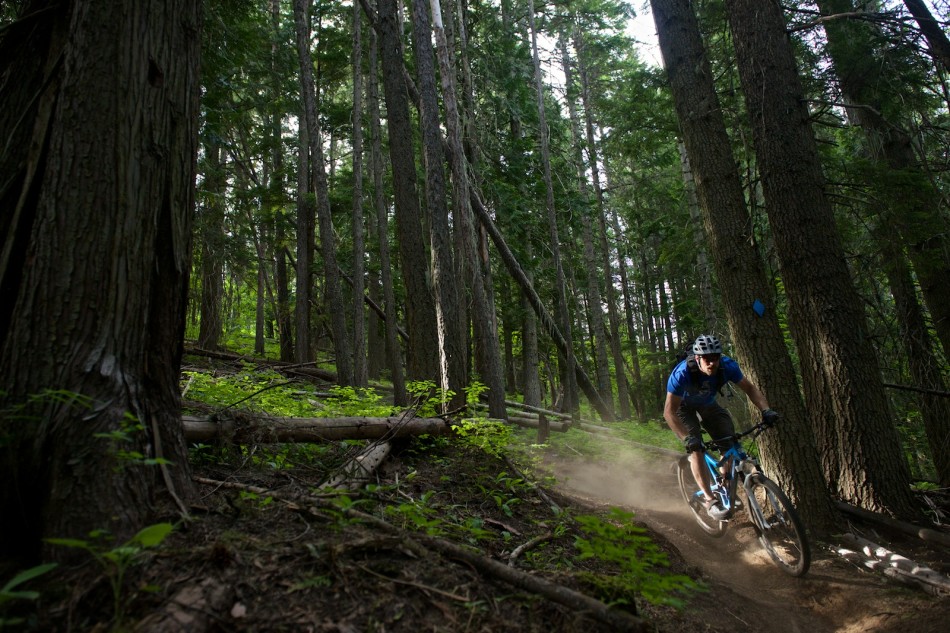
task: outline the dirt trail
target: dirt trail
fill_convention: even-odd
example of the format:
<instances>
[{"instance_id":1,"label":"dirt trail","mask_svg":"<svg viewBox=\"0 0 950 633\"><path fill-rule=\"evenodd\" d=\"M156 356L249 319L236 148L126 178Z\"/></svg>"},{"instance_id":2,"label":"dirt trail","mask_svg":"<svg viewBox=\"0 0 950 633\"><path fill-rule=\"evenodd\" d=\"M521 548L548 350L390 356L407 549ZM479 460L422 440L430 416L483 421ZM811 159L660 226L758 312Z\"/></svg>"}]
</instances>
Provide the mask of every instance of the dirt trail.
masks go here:
<instances>
[{"instance_id":1,"label":"dirt trail","mask_svg":"<svg viewBox=\"0 0 950 633\"><path fill-rule=\"evenodd\" d=\"M836 556L828 544L812 542L812 566L805 578L793 578L780 571L760 548L750 524L740 520L721 538L708 537L695 523L681 499L674 474L666 461L645 462L642 457L628 457L612 462L596 463L566 460L551 464L562 491L591 503L618 506L634 511L636 518L675 547L690 566L697 568L711 589L688 607L708 613L709 630L734 630L738 626L778 633L833 633L894 632L935 633L950 630L950 597L937 598L895 584L876 572L868 572Z\"/></svg>"}]
</instances>

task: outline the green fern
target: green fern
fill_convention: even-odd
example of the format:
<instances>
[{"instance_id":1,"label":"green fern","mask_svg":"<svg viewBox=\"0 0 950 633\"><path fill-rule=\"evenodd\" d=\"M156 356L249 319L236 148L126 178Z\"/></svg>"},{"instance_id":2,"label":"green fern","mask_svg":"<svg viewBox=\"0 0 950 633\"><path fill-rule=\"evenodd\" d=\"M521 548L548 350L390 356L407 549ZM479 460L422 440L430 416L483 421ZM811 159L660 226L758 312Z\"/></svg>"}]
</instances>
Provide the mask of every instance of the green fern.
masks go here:
<instances>
[{"instance_id":1,"label":"green fern","mask_svg":"<svg viewBox=\"0 0 950 633\"><path fill-rule=\"evenodd\" d=\"M679 608L685 605L685 598L695 592L704 590L703 586L687 576L668 573L669 560L666 554L648 537L645 529L632 523L633 513L612 507L606 520L596 516L586 515L576 517L581 531L587 534L587 538L577 537L575 544L579 552L578 560L593 558L615 565L620 573L608 576L586 572L580 575L600 589L608 601L617 604L629 603L635 595L641 595L647 602L673 606Z\"/></svg>"}]
</instances>

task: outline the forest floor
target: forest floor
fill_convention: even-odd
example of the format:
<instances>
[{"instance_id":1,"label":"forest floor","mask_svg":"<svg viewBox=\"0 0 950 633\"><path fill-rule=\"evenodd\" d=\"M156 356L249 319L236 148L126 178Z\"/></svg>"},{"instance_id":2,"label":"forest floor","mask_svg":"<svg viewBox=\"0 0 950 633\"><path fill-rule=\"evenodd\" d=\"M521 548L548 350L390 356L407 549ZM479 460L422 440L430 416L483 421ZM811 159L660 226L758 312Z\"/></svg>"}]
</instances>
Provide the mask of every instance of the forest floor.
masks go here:
<instances>
[{"instance_id":1,"label":"forest floor","mask_svg":"<svg viewBox=\"0 0 950 633\"><path fill-rule=\"evenodd\" d=\"M522 479L510 463L455 440L416 440L388 458L377 473L377 486L340 499L314 492L327 473L315 466L274 469L273 454L244 455L229 459L205 457L192 464L200 495L189 522L178 525L159 547L140 552L118 586L93 562L52 573L21 630L62 631L312 631L316 632L427 631L599 632L631 629L669 633L724 632L740 628L779 632L944 632L950 617L950 597L937 597L901 585L837 557L827 543L813 543L813 567L803 579L786 576L760 551L749 527L739 523L724 537L716 540L700 532L680 499L668 461L629 455L607 461L547 456L529 470L542 482L538 488ZM699 581L705 590L681 596L683 607L651 604L632 588L631 572L609 547L618 539L635 539L609 511L613 506L634 513L632 523L643 528L670 564L656 572ZM855 524L867 537L944 573L950 570L950 551L925 548L922 543ZM598 620L576 595L619 603ZM454 553L443 544L472 545L480 560L495 561L494 568ZM577 538L601 544L602 557L581 557ZM601 516L603 523L584 522L588 516ZM620 526L621 532L604 531L607 525ZM115 604L123 614L114 620Z\"/></svg>"}]
</instances>

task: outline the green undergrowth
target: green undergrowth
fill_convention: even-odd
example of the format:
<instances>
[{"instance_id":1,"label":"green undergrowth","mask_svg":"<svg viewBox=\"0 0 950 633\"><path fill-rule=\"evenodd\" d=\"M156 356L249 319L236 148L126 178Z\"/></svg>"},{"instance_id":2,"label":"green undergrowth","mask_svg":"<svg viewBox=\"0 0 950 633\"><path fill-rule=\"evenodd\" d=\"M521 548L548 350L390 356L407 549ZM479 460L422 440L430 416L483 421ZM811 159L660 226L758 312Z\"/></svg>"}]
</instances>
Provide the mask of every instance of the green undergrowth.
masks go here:
<instances>
[{"instance_id":1,"label":"green undergrowth","mask_svg":"<svg viewBox=\"0 0 950 633\"><path fill-rule=\"evenodd\" d=\"M633 515L619 510L590 513L546 503L543 491L553 489L555 481L539 466L545 452L569 451L603 459L604 445L579 432L554 433L546 446L534 443L532 433L474 414L474 405L485 387L475 382L466 392L469 416L456 418L453 436L413 438L398 454L398 469L361 489L338 494L328 512L340 530L355 522L349 509L372 514L406 531L450 540L503 560L524 543L538 538L538 544L519 553L518 564L531 573L568 574L582 590L610 604L633 605L636 600L678 608L701 587L687 576L671 571L666 555L635 522ZM374 391L336 388L321 392L302 383L290 383L274 373L246 371L216 378L201 372L188 372L183 378L191 397L217 408L240 406L276 416L390 416L399 414ZM327 468L356 453L364 442L335 442L324 445L266 445L250 447L192 446L192 461L198 466L242 462L271 473L296 468L311 472ZM452 397L439 391L429 382L411 385L417 415L433 415L438 405ZM665 437L655 425L616 424L614 432L639 442L654 442ZM278 512L267 495L244 493L234 502L242 512Z\"/></svg>"}]
</instances>

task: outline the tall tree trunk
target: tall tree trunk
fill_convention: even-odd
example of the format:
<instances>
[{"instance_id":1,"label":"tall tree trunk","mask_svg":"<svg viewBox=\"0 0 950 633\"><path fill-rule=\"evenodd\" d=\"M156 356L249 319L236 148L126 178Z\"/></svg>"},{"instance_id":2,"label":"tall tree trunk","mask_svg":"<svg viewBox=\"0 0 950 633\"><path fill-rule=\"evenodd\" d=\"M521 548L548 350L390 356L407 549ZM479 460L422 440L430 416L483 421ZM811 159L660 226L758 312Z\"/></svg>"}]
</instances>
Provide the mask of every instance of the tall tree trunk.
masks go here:
<instances>
[{"instance_id":1,"label":"tall tree trunk","mask_svg":"<svg viewBox=\"0 0 950 633\"><path fill-rule=\"evenodd\" d=\"M222 332L221 304L223 293L223 272L224 218L225 214L224 201L226 179L221 158L221 147L217 141L209 141L205 146L206 166L203 190L205 203L201 206L200 226L201 236L201 312L198 338L197 342L199 347L213 351L218 349Z\"/></svg>"},{"instance_id":2,"label":"tall tree trunk","mask_svg":"<svg viewBox=\"0 0 950 633\"><path fill-rule=\"evenodd\" d=\"M316 211L320 234L321 252L323 258L327 308L330 316L335 359L339 385L353 385L353 369L345 311L337 308L343 305L342 292L329 199L328 183L324 159L322 136L317 115L317 96L313 73L313 62L310 49L309 0L294 0L294 12L296 32L296 45L300 70L301 95L304 106L304 119L302 129L306 125L313 185L316 198Z\"/></svg>"},{"instance_id":3,"label":"tall tree trunk","mask_svg":"<svg viewBox=\"0 0 950 633\"><path fill-rule=\"evenodd\" d=\"M291 309L289 286L290 282L288 264L289 255L285 244L286 234L284 211L284 159L281 116L273 112L270 116L270 136L271 174L267 182L268 192L268 205L274 218L275 230L275 242L277 246L275 269L277 334L281 361L291 362L294 357L293 316ZM280 51L280 0L271 0L271 37L273 38L271 48L271 66L272 98L277 99L281 89L281 77L278 63Z\"/></svg>"},{"instance_id":4,"label":"tall tree trunk","mask_svg":"<svg viewBox=\"0 0 950 633\"><path fill-rule=\"evenodd\" d=\"M914 383L924 389L936 392L947 392L947 387L940 366L932 351L931 339L904 253L891 237L891 232L886 228L877 231L877 239L882 248L881 255L882 263L895 304L900 337ZM925 432L938 481L942 487L950 487L950 399L933 393L920 393L919 404Z\"/></svg>"},{"instance_id":5,"label":"tall tree trunk","mask_svg":"<svg viewBox=\"0 0 950 633\"><path fill-rule=\"evenodd\" d=\"M387 361L386 353L385 324L385 317L375 310L370 310L367 315L367 334L366 338L367 358L367 380L379 381ZM370 264L367 268L367 296L372 303L381 307L385 305L378 257L379 249L378 245L379 235L378 222L374 205L372 212L366 215L367 253L368 251ZM370 171L369 178L374 179L371 150L369 150ZM375 258L377 265L372 263ZM369 142L372 143L372 135Z\"/></svg>"},{"instance_id":6,"label":"tall tree trunk","mask_svg":"<svg viewBox=\"0 0 950 633\"><path fill-rule=\"evenodd\" d=\"M697 194L697 186L687 153L685 143L681 141L678 145L680 155L682 172L691 222L693 223L693 239L695 251L700 294L700 300L704 319L705 331L712 333L719 331L716 305L713 294L712 272L709 265L705 234L703 229L700 206ZM667 74L672 74L671 69L667 66ZM725 131L725 123L722 130Z\"/></svg>"},{"instance_id":7,"label":"tall tree trunk","mask_svg":"<svg viewBox=\"0 0 950 633\"><path fill-rule=\"evenodd\" d=\"M420 123L423 142L423 159L426 181L426 209L428 213L431 256L431 272L436 311L437 331L440 354L440 386L454 393L448 408L454 409L465 403L464 389L468 382L467 357L459 290L454 273L455 269L445 180L444 157L437 93L428 2L420 0L412 3L414 47L419 97Z\"/></svg>"},{"instance_id":8,"label":"tall tree trunk","mask_svg":"<svg viewBox=\"0 0 950 633\"><path fill-rule=\"evenodd\" d=\"M945 71L950 71L950 41L937 20L936 21L923 0L904 0L904 4L917 22L928 43L932 54L937 62L943 65Z\"/></svg>"},{"instance_id":9,"label":"tall tree trunk","mask_svg":"<svg viewBox=\"0 0 950 633\"><path fill-rule=\"evenodd\" d=\"M255 331L254 350L256 355L263 358L265 354L265 350L266 326L267 322L266 315L266 303L265 286L267 282L266 260L258 256L257 263L258 263L257 272L257 282L255 292Z\"/></svg>"},{"instance_id":10,"label":"tall tree trunk","mask_svg":"<svg viewBox=\"0 0 950 633\"><path fill-rule=\"evenodd\" d=\"M788 295L792 330L799 345L806 401L816 424L816 441L834 446L838 453L834 472L826 464L826 476L842 498L865 508L908 517L917 515L910 492L910 477L883 388L876 354L869 339L862 304L850 278L830 205L823 189L824 182L802 86L780 3L776 0L727 0L731 29L736 50L741 83L750 120L768 213Z\"/></svg>"},{"instance_id":11,"label":"tall tree trunk","mask_svg":"<svg viewBox=\"0 0 950 633\"><path fill-rule=\"evenodd\" d=\"M914 143L903 122L882 113L899 111L888 98L887 78L882 73L883 64L873 45L881 36L875 24L835 19L825 25L829 53L838 75L848 108L849 119L864 131L867 152L878 168L871 170L872 186L883 205L875 235L883 254L882 261L895 302L901 336L913 377L921 388L942 391L945 387L933 349L935 343L927 330L910 273L905 266L905 255L895 234L903 237L928 306L935 305L936 310L931 310L937 332L949 332L940 325L950 321L950 298L942 296L950 290L950 267L947 263L945 223L940 216L940 195L914 155ZM950 481L950 459L947 447L950 418L946 404L931 395L921 398L921 410L931 451L940 481ZM822 0L816 3L824 15L856 9L852 0Z\"/></svg>"},{"instance_id":12,"label":"tall tree trunk","mask_svg":"<svg viewBox=\"0 0 950 633\"><path fill-rule=\"evenodd\" d=\"M407 377L413 380L434 380L439 374L439 352L437 340L431 334L436 331L435 304L427 281L429 269L423 237L421 215L417 193L417 185L408 97L403 70L403 49L399 34L401 30L397 22L397 0L378 0L379 37L389 137L390 160L393 171L393 186L395 197L396 227L406 295L406 311L409 342L407 349Z\"/></svg>"},{"instance_id":13,"label":"tall tree trunk","mask_svg":"<svg viewBox=\"0 0 950 633\"><path fill-rule=\"evenodd\" d=\"M622 234L618 214L615 208L611 208L611 224L617 239L617 257L621 291L624 307L625 321L630 347L633 383L631 391L631 398L638 420L645 422L647 418L643 396L643 381L638 344L639 335L635 321L635 310L627 268L628 255L622 246L623 240L620 239Z\"/></svg>"},{"instance_id":14,"label":"tall tree trunk","mask_svg":"<svg viewBox=\"0 0 950 633\"><path fill-rule=\"evenodd\" d=\"M0 379L4 392L0 405L0 508L0 559L39 562L44 537L88 538L90 530L107 529L122 542L158 516L168 516L168 499L184 500L192 491L187 451L181 430L179 380L191 251L197 136L200 40L199 3L184 0L62 3L37 0L23 4L22 19L7 26L0 35L0 72L7 88L0 92L0 172L6 176L0 195L0 289ZM45 559L66 557L62 549L44 552ZM146 466L144 458L170 461L160 466ZM121 446L99 434L124 436ZM122 457L137 451L144 459Z\"/></svg>"},{"instance_id":15,"label":"tall tree trunk","mask_svg":"<svg viewBox=\"0 0 950 633\"><path fill-rule=\"evenodd\" d=\"M462 132L456 97L455 71L443 24L439 0L431 0L432 13L442 84L442 95L446 116L446 128L452 169L456 224L456 229L461 247L459 254L459 266L472 299L471 313L474 336L476 367L481 378L488 389L489 414L495 418L507 419L505 400L506 390L494 315L488 300L483 272L476 244L477 239L471 207L467 163L462 141Z\"/></svg>"},{"instance_id":16,"label":"tall tree trunk","mask_svg":"<svg viewBox=\"0 0 950 633\"><path fill-rule=\"evenodd\" d=\"M582 103L584 110L588 163L597 206L599 253L605 281L608 320L610 331L610 344L614 365L621 419L629 419L631 415L629 389L622 350L620 334L620 319L617 309L618 298L614 282L613 267L607 235L607 214L601 182L600 165L597 148L589 75L587 67L583 33L575 27L574 36L574 43L578 59Z\"/></svg>"},{"instance_id":17,"label":"tall tree trunk","mask_svg":"<svg viewBox=\"0 0 950 633\"><path fill-rule=\"evenodd\" d=\"M375 29L370 29L368 101L371 134L374 204L376 215L380 273L384 298L386 354L394 390L394 405L403 406L408 404L401 350L399 343L397 331L398 326L389 242L389 219L383 182L384 164L381 146L382 140L378 88L379 83L378 54L379 46ZM407 314L411 311L412 307L407 307Z\"/></svg>"},{"instance_id":18,"label":"tall tree trunk","mask_svg":"<svg viewBox=\"0 0 950 633\"><path fill-rule=\"evenodd\" d=\"M690 164L710 250L719 280L732 340L745 373L765 394L771 406L781 412L783 419L774 432L760 437L759 444L767 470L784 485L810 528L825 532L836 527L836 518L819 463L809 419L799 392L794 368L780 327L762 258L756 246L740 180L698 24L690 0L651 0L660 45L683 138L684 163ZM764 310L760 316L753 308L757 300Z\"/></svg>"},{"instance_id":19,"label":"tall tree trunk","mask_svg":"<svg viewBox=\"0 0 950 633\"><path fill-rule=\"evenodd\" d=\"M353 385L366 388L368 382L366 349L365 286L364 271L365 251L363 218L363 130L362 41L361 8L358 2L353 2L353 29L352 74L353 81L352 138L352 158L353 180L352 205L353 269Z\"/></svg>"},{"instance_id":20,"label":"tall tree trunk","mask_svg":"<svg viewBox=\"0 0 950 633\"><path fill-rule=\"evenodd\" d=\"M902 105L893 102L904 95L887 97L894 79L884 74L888 65L875 50L872 40L881 39L877 27L871 23L837 19L825 23L829 52L844 93L849 119L864 130L868 155L881 169L873 184L883 184L882 191L886 201L882 212L894 231L905 243L936 331L946 354L950 352L950 240L947 222L942 213L946 207L940 191L915 154L915 142L901 118L884 114L904 111ZM855 0L819 0L816 4L824 15L856 10Z\"/></svg>"},{"instance_id":21,"label":"tall tree trunk","mask_svg":"<svg viewBox=\"0 0 950 633\"><path fill-rule=\"evenodd\" d=\"M570 121L573 134L573 150L579 190L582 200L589 202L581 212L583 254L587 277L587 313L591 331L598 391L607 406L614 411L612 387L606 341L606 333L603 316L603 302L600 287L600 273L594 247L592 226L590 215L595 208L589 194L582 149L585 140L581 134L575 96L577 89L575 82L573 64L568 51L566 38L562 36L559 40Z\"/></svg>"},{"instance_id":22,"label":"tall tree trunk","mask_svg":"<svg viewBox=\"0 0 950 633\"><path fill-rule=\"evenodd\" d=\"M529 0L528 12L534 67L534 78L539 119L539 138L546 195L546 208L549 233L549 245L555 270L555 291L559 326L565 341L565 347L561 350L565 385L565 410L571 413L575 419L578 415L575 370L576 360L573 348L572 323L567 296L567 284L560 254L560 243L550 161L549 134L547 127L543 86L537 40L538 36L535 24L535 13L534 0Z\"/></svg>"},{"instance_id":23,"label":"tall tree trunk","mask_svg":"<svg viewBox=\"0 0 950 633\"><path fill-rule=\"evenodd\" d=\"M276 243L281 246L275 256L276 313L275 317L277 325L277 333L279 352L279 356L282 361L291 362L294 358L294 345L292 321L293 321L290 306L288 255L284 245L285 235L285 230L283 226L284 219L278 215L276 224L277 228Z\"/></svg>"},{"instance_id":24,"label":"tall tree trunk","mask_svg":"<svg viewBox=\"0 0 950 633\"><path fill-rule=\"evenodd\" d=\"M296 209L296 276L295 323L296 327L295 348L296 362L305 363L313 360L313 351L311 329L311 312L313 291L312 278L312 267L314 248L314 205L311 185L308 128L303 122L298 129L298 163Z\"/></svg>"}]
</instances>

